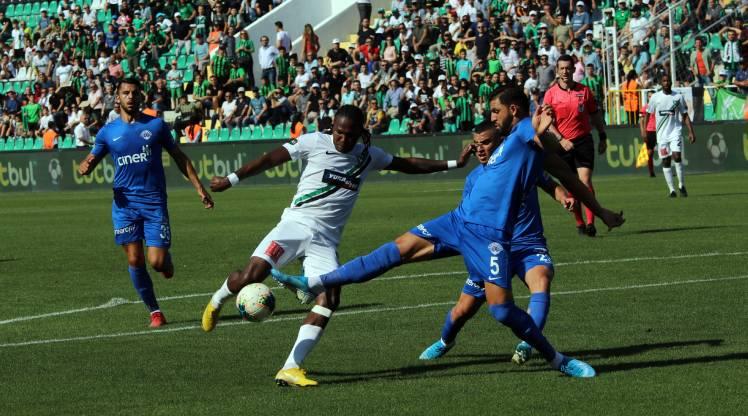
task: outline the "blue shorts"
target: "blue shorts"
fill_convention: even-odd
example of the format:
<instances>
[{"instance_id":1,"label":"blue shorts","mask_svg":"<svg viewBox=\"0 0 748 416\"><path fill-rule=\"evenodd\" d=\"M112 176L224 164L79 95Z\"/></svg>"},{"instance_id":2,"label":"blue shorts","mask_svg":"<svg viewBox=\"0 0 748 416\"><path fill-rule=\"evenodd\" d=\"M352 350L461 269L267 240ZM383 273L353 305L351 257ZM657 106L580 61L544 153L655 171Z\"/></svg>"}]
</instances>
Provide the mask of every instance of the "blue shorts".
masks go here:
<instances>
[{"instance_id":1,"label":"blue shorts","mask_svg":"<svg viewBox=\"0 0 748 416\"><path fill-rule=\"evenodd\" d=\"M122 245L145 240L147 246L152 247L169 248L171 244L171 236L168 211L165 205L156 205L147 208L139 207L121 207L113 202L112 209L112 219L114 230L115 244Z\"/></svg>"},{"instance_id":2,"label":"blue shorts","mask_svg":"<svg viewBox=\"0 0 748 416\"><path fill-rule=\"evenodd\" d=\"M530 245L532 246L512 247L510 251L509 260L511 275L516 275L524 281L527 271L537 266L547 266L553 274L554 268L552 259L545 245ZM461 292L482 300L485 299L485 292L483 279L473 275L469 275Z\"/></svg>"},{"instance_id":3,"label":"blue shorts","mask_svg":"<svg viewBox=\"0 0 748 416\"><path fill-rule=\"evenodd\" d=\"M419 225L410 230L411 233L429 241L435 246L435 258L462 254L469 276L474 276L482 282L492 283L507 289L511 289L511 277L508 254L509 246L498 239L496 235L496 230L471 224L465 224L456 212L453 211L442 216Z\"/></svg>"}]
</instances>

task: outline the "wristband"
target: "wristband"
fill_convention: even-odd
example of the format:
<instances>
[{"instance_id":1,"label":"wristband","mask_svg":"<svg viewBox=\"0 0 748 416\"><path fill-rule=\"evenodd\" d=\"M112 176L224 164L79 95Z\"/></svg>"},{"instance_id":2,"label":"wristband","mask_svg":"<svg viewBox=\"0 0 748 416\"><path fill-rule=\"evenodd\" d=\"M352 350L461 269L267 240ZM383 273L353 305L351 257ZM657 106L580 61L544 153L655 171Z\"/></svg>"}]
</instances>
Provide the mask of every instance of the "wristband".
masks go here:
<instances>
[{"instance_id":1,"label":"wristband","mask_svg":"<svg viewBox=\"0 0 748 416\"><path fill-rule=\"evenodd\" d=\"M234 186L238 184L240 180L240 178L233 172L227 176L227 178L232 186Z\"/></svg>"},{"instance_id":2,"label":"wristband","mask_svg":"<svg viewBox=\"0 0 748 416\"><path fill-rule=\"evenodd\" d=\"M458 167L457 161L455 160L450 160L448 161L447 162L447 169L453 169Z\"/></svg>"}]
</instances>

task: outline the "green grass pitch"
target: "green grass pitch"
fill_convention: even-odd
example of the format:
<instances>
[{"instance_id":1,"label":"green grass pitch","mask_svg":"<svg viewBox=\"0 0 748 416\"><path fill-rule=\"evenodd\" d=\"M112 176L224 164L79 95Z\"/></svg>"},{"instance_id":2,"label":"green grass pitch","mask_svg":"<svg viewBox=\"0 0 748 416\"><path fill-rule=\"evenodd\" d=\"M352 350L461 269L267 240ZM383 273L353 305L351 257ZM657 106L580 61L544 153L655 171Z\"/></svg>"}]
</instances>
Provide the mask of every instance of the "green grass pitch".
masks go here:
<instances>
[{"instance_id":1,"label":"green grass pitch","mask_svg":"<svg viewBox=\"0 0 748 416\"><path fill-rule=\"evenodd\" d=\"M577 237L572 218L546 196L541 196L547 238L556 266L551 312L545 334L560 350L588 361L600 372L596 379L580 380L562 377L537 358L520 368L509 362L516 338L482 311L461 332L456 347L440 361L425 363L416 359L423 349L438 338L445 313L458 296L466 275L460 258L403 266L375 282L344 288L342 306L304 367L322 385L308 390L276 388L272 378L286 358L306 310L286 291L276 291L277 309L272 320L259 324L241 322L232 306L225 307L220 327L207 335L198 328L202 309L228 272L243 265L260 239L275 225L293 193L294 187L241 187L216 196L215 211L204 211L195 193L184 189L169 192L176 277L169 282L152 272L160 303L170 324L162 330L148 330L146 309L138 302L100 308L112 299L135 300L122 251L113 244L110 218L111 192L3 194L0 198L0 282L4 299L0 307L0 415L85 414L180 415L193 414L360 415L385 414L601 414L739 414L745 409L748 366L748 275L744 260L748 254L748 172L687 176L690 198L667 199L662 177L600 177L595 184L604 205L625 211L627 222L624 227L594 239ZM375 248L421 222L452 209L460 198L461 182L371 183L364 188L339 249L342 262ZM528 292L517 279L513 280L518 304L525 307Z\"/></svg>"}]
</instances>

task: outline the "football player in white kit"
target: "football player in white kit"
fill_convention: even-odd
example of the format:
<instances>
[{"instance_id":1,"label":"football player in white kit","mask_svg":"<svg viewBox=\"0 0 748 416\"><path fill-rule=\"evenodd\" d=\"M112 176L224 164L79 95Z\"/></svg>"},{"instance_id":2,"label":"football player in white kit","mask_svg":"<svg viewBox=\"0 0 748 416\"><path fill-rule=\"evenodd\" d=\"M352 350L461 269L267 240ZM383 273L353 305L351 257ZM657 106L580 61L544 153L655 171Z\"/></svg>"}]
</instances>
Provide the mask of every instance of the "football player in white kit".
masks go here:
<instances>
[{"instance_id":1,"label":"football player in white kit","mask_svg":"<svg viewBox=\"0 0 748 416\"><path fill-rule=\"evenodd\" d=\"M215 328L222 304L247 285L263 281L273 268L279 268L298 258L302 258L305 274L318 275L330 272L339 267L336 251L345 225L351 213L363 183L370 171L391 170L411 174L423 174L464 167L473 151L472 145L465 146L458 160L445 161L416 158L400 158L370 144L370 133L364 128L365 116L357 106L345 105L336 113L333 124L332 135L319 132L303 135L250 162L226 177L214 177L211 181L211 189L216 192L224 191L245 178L290 161L303 160L306 164L290 207L285 209L279 223L258 245L244 269L231 272L219 290L215 292L203 313L202 327L207 333ZM337 288L317 296L313 307L301 326L297 339L284 366L276 375L277 385L312 386L318 383L307 378L301 364L319 340L326 325L339 303L341 290Z\"/></svg>"},{"instance_id":2,"label":"football player in white kit","mask_svg":"<svg viewBox=\"0 0 748 416\"><path fill-rule=\"evenodd\" d=\"M674 164L679 184L679 191L682 198L688 196L685 186L682 162L682 127L685 123L688 130L689 142L693 144L696 140L694 130L688 115L688 110L683 95L673 91L670 77L667 73L661 79L662 90L654 94L649 102L644 126L648 122L650 117L655 117L658 155L662 162L664 176L669 189L669 197L675 198L676 194L673 182L671 163Z\"/></svg>"}]
</instances>

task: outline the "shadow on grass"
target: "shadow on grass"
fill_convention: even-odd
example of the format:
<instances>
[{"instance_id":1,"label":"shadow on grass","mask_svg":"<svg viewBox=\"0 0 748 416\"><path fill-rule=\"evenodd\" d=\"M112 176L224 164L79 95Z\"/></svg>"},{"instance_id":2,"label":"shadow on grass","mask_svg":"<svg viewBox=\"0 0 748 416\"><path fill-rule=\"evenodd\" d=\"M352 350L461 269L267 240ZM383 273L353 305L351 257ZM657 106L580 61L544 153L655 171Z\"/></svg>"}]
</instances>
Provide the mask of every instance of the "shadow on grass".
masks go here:
<instances>
[{"instance_id":1,"label":"shadow on grass","mask_svg":"<svg viewBox=\"0 0 748 416\"><path fill-rule=\"evenodd\" d=\"M711 229L730 228L734 226L722 225L715 225L713 226L702 226L680 227L665 228L655 229L649 229L634 231L629 234L653 234L657 233L678 232L684 231L705 230Z\"/></svg>"},{"instance_id":2,"label":"shadow on grass","mask_svg":"<svg viewBox=\"0 0 748 416\"><path fill-rule=\"evenodd\" d=\"M15 258L2 258L1 260L0 258L0 263L5 262L9 262L16 261L19 259Z\"/></svg>"},{"instance_id":3,"label":"shadow on grass","mask_svg":"<svg viewBox=\"0 0 748 416\"><path fill-rule=\"evenodd\" d=\"M351 372L313 371L315 376L331 377L331 380L323 380L324 384L345 384L390 379L448 377L522 372L550 371L548 366L541 360L537 358L521 369L509 363L512 356L504 354L495 355L489 354L451 354L439 361L391 369ZM733 353L722 355L711 355L678 359L625 362L595 365L594 360L638 355L649 351L676 348L685 348L699 345L713 347L720 347L724 341L720 339L706 339L702 340L679 341L643 344L620 347L571 351L563 351L568 355L590 361L599 373L603 374L612 372L693 364L728 361L748 360L748 353ZM504 364L510 367L505 370L489 367L482 371L443 372L474 366L491 364Z\"/></svg>"},{"instance_id":4,"label":"shadow on grass","mask_svg":"<svg viewBox=\"0 0 748 416\"><path fill-rule=\"evenodd\" d=\"M230 321L237 321L243 319L236 313L236 308L229 304L225 304L223 310L226 315L221 315L220 320L221 322ZM291 315L308 313L313 305L308 305L308 308L286 309L274 313L272 317L281 317ZM342 306L337 309L338 312L348 310L354 310L371 308L376 307L380 307L384 304L378 303L367 303L363 304L358 304ZM169 320L169 323L174 324L178 323L185 324L201 323L201 318L199 319Z\"/></svg>"}]
</instances>

